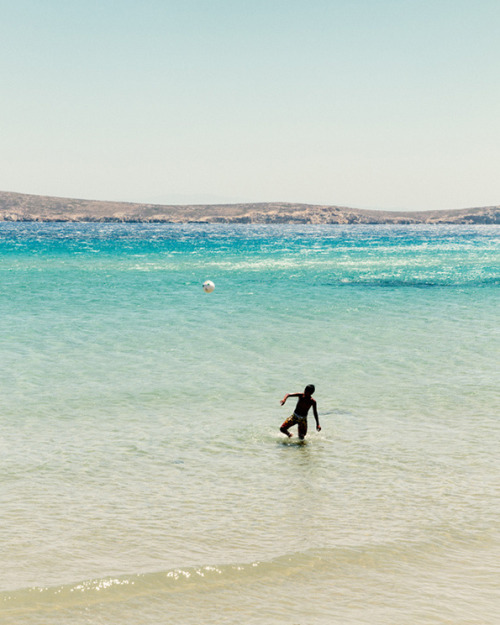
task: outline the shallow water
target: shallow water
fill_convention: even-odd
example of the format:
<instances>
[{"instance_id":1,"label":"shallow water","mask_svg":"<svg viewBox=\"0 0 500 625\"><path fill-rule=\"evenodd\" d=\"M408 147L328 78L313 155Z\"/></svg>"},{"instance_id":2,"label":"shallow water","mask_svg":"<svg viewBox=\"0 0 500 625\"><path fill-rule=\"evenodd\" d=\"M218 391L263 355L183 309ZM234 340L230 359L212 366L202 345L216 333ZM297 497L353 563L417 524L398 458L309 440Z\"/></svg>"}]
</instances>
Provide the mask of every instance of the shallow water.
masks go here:
<instances>
[{"instance_id":1,"label":"shallow water","mask_svg":"<svg viewBox=\"0 0 500 625\"><path fill-rule=\"evenodd\" d=\"M70 224L0 224L0 412L2 565L0 575L0 617L8 624L214 623L379 624L496 624L500 607L499 467L498 328L500 250L499 227L287 226L197 226ZM277 428L293 409L292 399L282 408L279 399L314 382L323 431L315 433L311 416L307 441L285 440ZM206 278L214 281L217 289L208 296L200 287Z\"/></svg>"}]
</instances>

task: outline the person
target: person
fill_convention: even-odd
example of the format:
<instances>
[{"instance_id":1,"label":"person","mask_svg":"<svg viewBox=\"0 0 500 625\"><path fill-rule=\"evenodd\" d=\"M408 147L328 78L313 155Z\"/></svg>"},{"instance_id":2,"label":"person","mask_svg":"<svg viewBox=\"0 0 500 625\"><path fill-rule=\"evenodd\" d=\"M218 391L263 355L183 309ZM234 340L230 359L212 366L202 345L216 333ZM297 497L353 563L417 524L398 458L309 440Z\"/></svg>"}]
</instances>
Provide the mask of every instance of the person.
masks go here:
<instances>
[{"instance_id":1,"label":"person","mask_svg":"<svg viewBox=\"0 0 500 625\"><path fill-rule=\"evenodd\" d=\"M315 386L309 383L305 388L303 393L288 393L280 402L283 406L289 397L298 397L297 403L293 413L280 427L280 431L290 437L293 435L288 431L293 425L298 425L298 435L300 439L304 439L307 433L307 413L312 406L315 420L317 432L321 431L317 409L317 402L312 396L315 391Z\"/></svg>"}]
</instances>

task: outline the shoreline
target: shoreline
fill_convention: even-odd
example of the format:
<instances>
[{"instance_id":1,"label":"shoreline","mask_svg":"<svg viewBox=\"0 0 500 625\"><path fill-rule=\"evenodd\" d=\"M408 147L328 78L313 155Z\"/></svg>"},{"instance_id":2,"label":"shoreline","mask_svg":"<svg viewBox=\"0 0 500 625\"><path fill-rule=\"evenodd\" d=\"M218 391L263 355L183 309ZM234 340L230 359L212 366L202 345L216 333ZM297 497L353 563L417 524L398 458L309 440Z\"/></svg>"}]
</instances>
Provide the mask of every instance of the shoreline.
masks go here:
<instances>
[{"instance_id":1,"label":"shoreline","mask_svg":"<svg viewBox=\"0 0 500 625\"><path fill-rule=\"evenodd\" d=\"M225 204L171 205L147 204L79 199L6 192L0 192L0 222L26 222L123 223L190 224L331 224L346 225L350 224L369 225L383 224L402 225L432 224L481 225L500 224L500 206L495 206L448 210L414 211L389 211L358 209L333 205L319 205L281 202Z\"/></svg>"}]
</instances>

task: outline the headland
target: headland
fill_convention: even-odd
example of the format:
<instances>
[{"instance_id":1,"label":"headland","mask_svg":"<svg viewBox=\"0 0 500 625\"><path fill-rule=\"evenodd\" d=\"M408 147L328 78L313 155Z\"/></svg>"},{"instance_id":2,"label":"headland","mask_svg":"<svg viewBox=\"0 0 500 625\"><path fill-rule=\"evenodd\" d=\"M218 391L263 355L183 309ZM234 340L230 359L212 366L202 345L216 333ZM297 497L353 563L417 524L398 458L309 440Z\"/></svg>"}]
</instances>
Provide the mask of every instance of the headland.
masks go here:
<instances>
[{"instance_id":1,"label":"headland","mask_svg":"<svg viewBox=\"0 0 500 625\"><path fill-rule=\"evenodd\" d=\"M179 205L144 204L139 203L104 201L34 195L11 192L0 192L0 221L77 222L182 223L300 224L500 224L500 206L495 206L449 210L413 211L390 211L358 209L333 205L321 205L279 202L259 203Z\"/></svg>"}]
</instances>

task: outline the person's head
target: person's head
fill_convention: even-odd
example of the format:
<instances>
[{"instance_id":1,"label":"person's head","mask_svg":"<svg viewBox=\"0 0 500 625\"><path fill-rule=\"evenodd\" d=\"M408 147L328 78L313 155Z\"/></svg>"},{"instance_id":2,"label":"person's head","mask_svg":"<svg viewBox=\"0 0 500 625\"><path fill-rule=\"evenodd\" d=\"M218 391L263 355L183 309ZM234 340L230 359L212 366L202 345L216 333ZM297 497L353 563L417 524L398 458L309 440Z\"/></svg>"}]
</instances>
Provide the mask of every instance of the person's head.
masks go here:
<instances>
[{"instance_id":1,"label":"person's head","mask_svg":"<svg viewBox=\"0 0 500 625\"><path fill-rule=\"evenodd\" d=\"M304 390L304 394L308 396L312 396L315 391L315 386L312 384L310 384L306 386Z\"/></svg>"}]
</instances>

